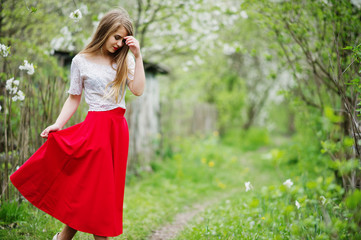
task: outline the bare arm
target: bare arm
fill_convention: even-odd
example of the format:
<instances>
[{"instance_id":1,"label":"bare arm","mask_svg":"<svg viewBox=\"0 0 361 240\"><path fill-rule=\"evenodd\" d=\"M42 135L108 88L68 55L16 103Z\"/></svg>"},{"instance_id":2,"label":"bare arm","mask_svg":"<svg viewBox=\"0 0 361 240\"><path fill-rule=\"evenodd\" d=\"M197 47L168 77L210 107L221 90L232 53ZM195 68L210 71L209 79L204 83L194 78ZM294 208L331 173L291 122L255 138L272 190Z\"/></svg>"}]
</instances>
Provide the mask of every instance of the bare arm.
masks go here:
<instances>
[{"instance_id":1,"label":"bare arm","mask_svg":"<svg viewBox=\"0 0 361 240\"><path fill-rule=\"evenodd\" d=\"M80 103L81 99L81 95L73 95L71 93L65 102L61 111L56 121L53 125L48 126L40 135L41 137L46 138L48 137L49 132L61 130L67 122L70 119L77 109Z\"/></svg>"},{"instance_id":2,"label":"bare arm","mask_svg":"<svg viewBox=\"0 0 361 240\"><path fill-rule=\"evenodd\" d=\"M143 94L145 86L145 73L143 64L143 60L141 54L139 54L135 59L135 63L134 80L131 80L128 84L128 86L130 90L134 95L139 96Z\"/></svg>"},{"instance_id":3,"label":"bare arm","mask_svg":"<svg viewBox=\"0 0 361 240\"><path fill-rule=\"evenodd\" d=\"M136 39L132 36L125 36L124 38L126 39L126 43L133 54L135 58L135 60L134 79L128 82L128 87L133 94L137 96L139 96L143 94L145 87L145 82L146 82L142 56L141 54L140 47L138 40Z\"/></svg>"}]
</instances>

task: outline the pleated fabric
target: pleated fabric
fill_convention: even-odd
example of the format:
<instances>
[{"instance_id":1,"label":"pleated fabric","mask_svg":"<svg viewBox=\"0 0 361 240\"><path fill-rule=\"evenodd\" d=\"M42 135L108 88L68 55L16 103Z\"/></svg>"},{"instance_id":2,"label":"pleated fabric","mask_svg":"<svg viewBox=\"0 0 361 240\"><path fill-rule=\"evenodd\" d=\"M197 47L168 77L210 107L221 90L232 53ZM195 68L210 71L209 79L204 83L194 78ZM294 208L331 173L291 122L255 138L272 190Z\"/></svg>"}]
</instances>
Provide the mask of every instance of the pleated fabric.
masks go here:
<instances>
[{"instance_id":1,"label":"pleated fabric","mask_svg":"<svg viewBox=\"0 0 361 240\"><path fill-rule=\"evenodd\" d=\"M48 138L42 146L22 165L9 177L12 183L31 204L69 226L80 231L103 236L114 237L123 233L123 204L129 142L129 135L127 122L124 116L126 109L119 107L106 111L88 111L85 121L59 131L49 133Z\"/></svg>"}]
</instances>

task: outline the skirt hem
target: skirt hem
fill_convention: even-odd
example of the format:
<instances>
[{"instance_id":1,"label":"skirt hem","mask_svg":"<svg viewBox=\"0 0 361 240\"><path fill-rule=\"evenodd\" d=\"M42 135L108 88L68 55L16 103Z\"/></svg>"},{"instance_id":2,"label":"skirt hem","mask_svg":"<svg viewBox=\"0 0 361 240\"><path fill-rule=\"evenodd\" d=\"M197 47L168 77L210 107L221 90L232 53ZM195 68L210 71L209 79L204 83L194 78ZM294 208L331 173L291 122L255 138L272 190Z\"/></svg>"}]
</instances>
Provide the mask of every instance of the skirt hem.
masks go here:
<instances>
[{"instance_id":1,"label":"skirt hem","mask_svg":"<svg viewBox=\"0 0 361 240\"><path fill-rule=\"evenodd\" d=\"M129 134L127 122L124 116L125 109L119 107L111 110L98 112L89 111L83 122L61 130L49 133L48 138L39 149L10 176L10 181L18 190L27 201L37 208L62 222L75 230L100 236L115 237L123 233L123 205L129 143Z\"/></svg>"}]
</instances>

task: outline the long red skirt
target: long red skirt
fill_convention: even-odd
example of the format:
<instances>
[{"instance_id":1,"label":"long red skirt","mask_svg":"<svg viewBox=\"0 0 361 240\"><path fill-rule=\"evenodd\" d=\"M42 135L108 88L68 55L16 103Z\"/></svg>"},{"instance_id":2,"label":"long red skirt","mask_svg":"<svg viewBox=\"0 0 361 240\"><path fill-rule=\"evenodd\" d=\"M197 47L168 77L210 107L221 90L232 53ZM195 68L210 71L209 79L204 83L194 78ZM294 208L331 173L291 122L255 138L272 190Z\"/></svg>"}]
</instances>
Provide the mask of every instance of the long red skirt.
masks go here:
<instances>
[{"instance_id":1,"label":"long red skirt","mask_svg":"<svg viewBox=\"0 0 361 240\"><path fill-rule=\"evenodd\" d=\"M70 127L54 132L50 132L46 141L21 167L10 176L10 180L23 196L33 205L76 230L102 236L114 237L123 233L123 203L129 141L129 135L127 122L124 116L125 109L120 107L107 111L89 111L84 121Z\"/></svg>"}]
</instances>

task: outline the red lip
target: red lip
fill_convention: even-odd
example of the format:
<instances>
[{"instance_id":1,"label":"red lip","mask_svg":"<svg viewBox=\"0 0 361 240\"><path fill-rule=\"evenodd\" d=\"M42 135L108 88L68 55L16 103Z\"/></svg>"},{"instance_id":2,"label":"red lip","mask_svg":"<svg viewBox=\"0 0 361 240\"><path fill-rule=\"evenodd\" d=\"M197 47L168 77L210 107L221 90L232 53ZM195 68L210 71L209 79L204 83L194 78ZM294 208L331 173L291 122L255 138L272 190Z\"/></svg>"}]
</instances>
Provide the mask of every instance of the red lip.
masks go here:
<instances>
[{"instance_id":1,"label":"red lip","mask_svg":"<svg viewBox=\"0 0 361 240\"><path fill-rule=\"evenodd\" d=\"M120 49L118 48L113 47L114 50Z\"/></svg>"}]
</instances>

